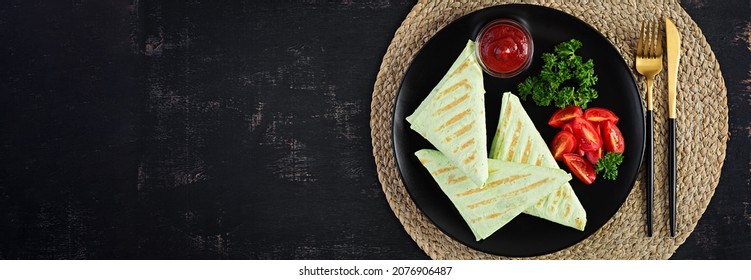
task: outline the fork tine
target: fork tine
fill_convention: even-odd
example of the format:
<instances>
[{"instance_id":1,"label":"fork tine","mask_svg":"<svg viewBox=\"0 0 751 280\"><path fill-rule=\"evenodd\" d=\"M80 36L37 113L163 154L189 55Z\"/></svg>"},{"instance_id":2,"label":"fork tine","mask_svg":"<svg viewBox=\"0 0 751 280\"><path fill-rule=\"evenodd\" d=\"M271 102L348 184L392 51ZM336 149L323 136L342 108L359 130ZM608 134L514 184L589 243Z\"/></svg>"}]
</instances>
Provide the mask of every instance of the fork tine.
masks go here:
<instances>
[{"instance_id":1,"label":"fork tine","mask_svg":"<svg viewBox=\"0 0 751 280\"><path fill-rule=\"evenodd\" d=\"M656 41L656 56L661 56L662 54L662 42L661 38L663 38L662 31L660 27L659 21L657 22L656 31L657 36Z\"/></svg>"},{"instance_id":2,"label":"fork tine","mask_svg":"<svg viewBox=\"0 0 751 280\"><path fill-rule=\"evenodd\" d=\"M649 58L653 57L652 46L653 48L653 22L654 21L650 20L647 25L647 39L646 56Z\"/></svg>"},{"instance_id":3,"label":"fork tine","mask_svg":"<svg viewBox=\"0 0 751 280\"><path fill-rule=\"evenodd\" d=\"M647 24L647 50L645 56L649 58L651 58L655 55L652 51L652 47L654 46L654 39L653 41L654 35L654 29L653 24L651 19Z\"/></svg>"},{"instance_id":4,"label":"fork tine","mask_svg":"<svg viewBox=\"0 0 751 280\"><path fill-rule=\"evenodd\" d=\"M660 25L656 22L658 21L652 21L652 58L656 58L657 56L657 47L660 43L659 33L660 31Z\"/></svg>"},{"instance_id":5,"label":"fork tine","mask_svg":"<svg viewBox=\"0 0 751 280\"><path fill-rule=\"evenodd\" d=\"M643 20L641 23L641 30L639 38L637 43L637 47L636 52L637 52L637 56L644 56L643 47L644 46L643 41L646 39L645 34L645 25Z\"/></svg>"},{"instance_id":6,"label":"fork tine","mask_svg":"<svg viewBox=\"0 0 751 280\"><path fill-rule=\"evenodd\" d=\"M645 55L648 59L653 57L652 46L653 48L653 21L651 20L649 21L648 21L646 29L647 29L647 41L645 49Z\"/></svg>"}]
</instances>

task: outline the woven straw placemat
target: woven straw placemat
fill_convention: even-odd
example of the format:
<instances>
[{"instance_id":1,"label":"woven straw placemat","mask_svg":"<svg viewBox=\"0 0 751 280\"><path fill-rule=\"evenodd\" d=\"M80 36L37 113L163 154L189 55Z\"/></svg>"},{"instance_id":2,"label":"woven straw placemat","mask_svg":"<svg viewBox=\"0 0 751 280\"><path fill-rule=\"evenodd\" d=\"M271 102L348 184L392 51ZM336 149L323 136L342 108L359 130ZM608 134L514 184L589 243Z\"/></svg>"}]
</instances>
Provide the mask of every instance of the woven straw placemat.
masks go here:
<instances>
[{"instance_id":1,"label":"woven straw placemat","mask_svg":"<svg viewBox=\"0 0 751 280\"><path fill-rule=\"evenodd\" d=\"M616 46L628 65L633 65L635 45L637 41L639 24L644 19L660 20L666 16L673 19L681 33L682 40L679 76L677 130L677 204L679 216L676 237L670 238L668 227L666 141L667 127L666 74L659 75L655 84L655 182L654 237L648 238L645 233L645 204L644 181L637 180L626 202L610 221L598 231L580 243L558 252L536 257L540 259L668 259L692 232L711 199L719 180L728 138L728 113L726 89L720 69L715 57L700 29L675 0L639 1L635 0L575 1L429 1L421 0L413 8L397 31L384 57L374 88L371 109L371 129L373 149L379 179L387 199L396 216L421 249L434 259L502 259L506 258L477 251L463 245L444 234L432 224L416 206L405 189L395 162L391 134L393 109L401 79L416 53L438 30L462 16L483 8L500 4L521 3L546 6L566 12L587 22L610 40ZM640 91L644 95L645 91L643 78L635 74ZM643 168L637 178L644 178Z\"/></svg>"}]
</instances>

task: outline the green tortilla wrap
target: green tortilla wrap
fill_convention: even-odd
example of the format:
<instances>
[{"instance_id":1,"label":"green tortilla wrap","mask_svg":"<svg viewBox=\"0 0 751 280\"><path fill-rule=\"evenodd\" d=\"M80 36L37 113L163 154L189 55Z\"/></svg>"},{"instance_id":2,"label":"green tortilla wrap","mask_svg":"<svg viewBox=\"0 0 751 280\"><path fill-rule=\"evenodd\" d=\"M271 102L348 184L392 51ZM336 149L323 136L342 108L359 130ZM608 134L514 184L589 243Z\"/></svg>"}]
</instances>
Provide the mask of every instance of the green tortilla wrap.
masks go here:
<instances>
[{"instance_id":1,"label":"green tortilla wrap","mask_svg":"<svg viewBox=\"0 0 751 280\"><path fill-rule=\"evenodd\" d=\"M489 177L484 186L475 184L445 156L440 151L425 149L415 153L422 164L431 174L442 190L449 198L469 226L475 237L478 241L486 238L505 225L524 210L531 206L559 186L570 180L572 176L559 168L550 168L491 159L487 160L489 167Z\"/></svg>"},{"instance_id":2,"label":"green tortilla wrap","mask_svg":"<svg viewBox=\"0 0 751 280\"><path fill-rule=\"evenodd\" d=\"M515 95L507 92L503 95L498 127L490 150L490 158L521 163L553 168L559 168L547 145ZM587 220L585 211L570 184L566 183L559 186L552 192L530 208L526 209L524 213L538 217L583 231Z\"/></svg>"},{"instance_id":3,"label":"green tortilla wrap","mask_svg":"<svg viewBox=\"0 0 751 280\"><path fill-rule=\"evenodd\" d=\"M420 134L444 154L477 185L482 185L488 177L487 155L487 136L485 114L483 77L482 70L474 54L474 43L470 40L443 78L420 104L413 114L406 118L412 129Z\"/></svg>"}]
</instances>

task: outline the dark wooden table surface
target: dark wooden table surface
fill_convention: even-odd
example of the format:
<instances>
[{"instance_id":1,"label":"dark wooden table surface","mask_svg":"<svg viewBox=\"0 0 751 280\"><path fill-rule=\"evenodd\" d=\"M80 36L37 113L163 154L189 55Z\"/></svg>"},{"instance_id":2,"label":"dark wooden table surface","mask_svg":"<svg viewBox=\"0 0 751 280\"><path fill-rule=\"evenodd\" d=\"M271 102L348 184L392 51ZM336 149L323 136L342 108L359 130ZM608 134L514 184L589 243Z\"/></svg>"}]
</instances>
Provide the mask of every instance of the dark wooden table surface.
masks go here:
<instances>
[{"instance_id":1,"label":"dark wooden table surface","mask_svg":"<svg viewBox=\"0 0 751 280\"><path fill-rule=\"evenodd\" d=\"M380 62L395 31L416 1L307 1L304 5L295 1L65 1L11 0L0 3L0 130L0 259L423 259L428 258L408 236L388 206L377 179L371 148L369 121L371 93ZM751 259L751 9L749 1L692 1L681 3L705 33L721 65L728 91L731 136L720 182L712 202L688 241L674 254L674 259Z\"/></svg>"}]
</instances>

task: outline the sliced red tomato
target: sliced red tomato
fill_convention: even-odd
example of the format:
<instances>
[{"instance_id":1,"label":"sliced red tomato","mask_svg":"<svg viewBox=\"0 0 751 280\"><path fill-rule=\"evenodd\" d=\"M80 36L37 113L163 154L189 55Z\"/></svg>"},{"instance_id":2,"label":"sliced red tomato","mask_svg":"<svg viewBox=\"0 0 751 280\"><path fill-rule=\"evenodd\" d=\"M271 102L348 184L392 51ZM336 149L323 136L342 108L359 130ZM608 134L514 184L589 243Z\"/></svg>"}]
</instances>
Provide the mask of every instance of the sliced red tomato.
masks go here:
<instances>
[{"instance_id":1,"label":"sliced red tomato","mask_svg":"<svg viewBox=\"0 0 751 280\"><path fill-rule=\"evenodd\" d=\"M582 109L578 106L570 106L557 110L551 117L548 123L551 127L560 128L566 123L578 117L582 117L583 113Z\"/></svg>"},{"instance_id":2,"label":"sliced red tomato","mask_svg":"<svg viewBox=\"0 0 751 280\"><path fill-rule=\"evenodd\" d=\"M565 154L574 152L577 147L577 143L575 137L571 132L565 131L559 131L556 135L551 142L550 148L553 153L555 160L559 161L563 160L562 156Z\"/></svg>"},{"instance_id":3,"label":"sliced red tomato","mask_svg":"<svg viewBox=\"0 0 751 280\"><path fill-rule=\"evenodd\" d=\"M603 108L593 107L588 109L584 113L584 118L589 121L593 123L599 123L609 121L616 125L619 119L611 110Z\"/></svg>"},{"instance_id":4,"label":"sliced red tomato","mask_svg":"<svg viewBox=\"0 0 751 280\"><path fill-rule=\"evenodd\" d=\"M588 161L594 165L596 165L599 159L603 157L604 153L604 152L602 147L596 151L594 151L586 152L586 157Z\"/></svg>"},{"instance_id":5,"label":"sliced red tomato","mask_svg":"<svg viewBox=\"0 0 751 280\"><path fill-rule=\"evenodd\" d=\"M572 127L580 148L585 151L595 151L602 146L602 140L599 133L593 124L583 118L577 117L572 122Z\"/></svg>"},{"instance_id":6,"label":"sliced red tomato","mask_svg":"<svg viewBox=\"0 0 751 280\"><path fill-rule=\"evenodd\" d=\"M573 129L572 124L571 122L566 122L561 128L561 130L571 132L572 134L574 133Z\"/></svg>"},{"instance_id":7,"label":"sliced red tomato","mask_svg":"<svg viewBox=\"0 0 751 280\"><path fill-rule=\"evenodd\" d=\"M582 157L584 157L586 153L586 152L579 147L577 147L576 154L577 154ZM578 141L577 142L578 144Z\"/></svg>"},{"instance_id":8,"label":"sliced red tomato","mask_svg":"<svg viewBox=\"0 0 751 280\"><path fill-rule=\"evenodd\" d=\"M592 184L596 178L596 174L594 169L592 165L579 155L573 154L563 154L563 160L566 165L571 172L581 181L585 184L588 185Z\"/></svg>"},{"instance_id":9,"label":"sliced red tomato","mask_svg":"<svg viewBox=\"0 0 751 280\"><path fill-rule=\"evenodd\" d=\"M625 149L625 142L623 137L618 127L613 123L607 120L602 126L601 131L604 147L606 152L610 152L623 153Z\"/></svg>"}]
</instances>

